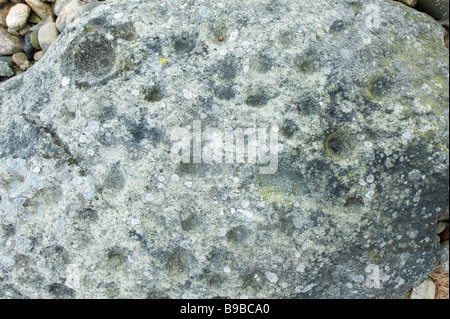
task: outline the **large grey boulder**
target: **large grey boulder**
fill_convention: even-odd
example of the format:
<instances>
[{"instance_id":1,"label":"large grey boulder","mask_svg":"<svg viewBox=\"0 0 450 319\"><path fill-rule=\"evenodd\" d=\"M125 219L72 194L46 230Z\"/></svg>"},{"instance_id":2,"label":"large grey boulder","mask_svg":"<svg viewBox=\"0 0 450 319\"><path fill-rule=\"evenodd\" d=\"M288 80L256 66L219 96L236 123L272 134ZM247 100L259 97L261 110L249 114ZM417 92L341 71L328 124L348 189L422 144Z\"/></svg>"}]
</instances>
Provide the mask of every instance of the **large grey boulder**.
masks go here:
<instances>
[{"instance_id":1,"label":"large grey boulder","mask_svg":"<svg viewBox=\"0 0 450 319\"><path fill-rule=\"evenodd\" d=\"M29 71L0 84L0 297L59 298L229 297L272 298L402 298L409 289L423 282L436 264L439 248L436 238L436 217L448 204L448 52L443 42L443 28L429 17L394 1L300 1L206 1L190 5L182 1L128 1L110 0L66 28L43 57ZM219 136L229 128L261 128L275 145L256 144L263 153L270 154L272 171L267 170L267 162L234 164L207 163L208 147L200 163L176 163L177 147L176 132L191 134L200 126Z\"/></svg>"}]
</instances>

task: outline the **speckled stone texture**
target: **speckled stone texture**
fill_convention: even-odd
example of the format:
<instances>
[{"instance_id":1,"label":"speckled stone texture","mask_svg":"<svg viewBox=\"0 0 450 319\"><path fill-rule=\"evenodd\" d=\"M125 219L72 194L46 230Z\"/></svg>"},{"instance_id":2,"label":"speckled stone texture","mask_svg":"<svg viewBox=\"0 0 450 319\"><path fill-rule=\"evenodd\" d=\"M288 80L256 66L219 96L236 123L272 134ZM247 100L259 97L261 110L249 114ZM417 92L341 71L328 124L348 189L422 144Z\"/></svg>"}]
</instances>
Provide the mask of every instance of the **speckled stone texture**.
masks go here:
<instances>
[{"instance_id":1,"label":"speckled stone texture","mask_svg":"<svg viewBox=\"0 0 450 319\"><path fill-rule=\"evenodd\" d=\"M110 0L66 29L43 57L28 72L0 84L0 298L216 298L402 298L409 289L423 282L436 264L438 249L435 231L436 217L448 204L448 50L444 47L442 27L427 16L394 1L199 1L128 1ZM193 128L193 120L201 120L202 128L238 128L279 126L279 162L277 174L261 175L257 164L175 164L170 160L172 128Z\"/></svg>"}]
</instances>

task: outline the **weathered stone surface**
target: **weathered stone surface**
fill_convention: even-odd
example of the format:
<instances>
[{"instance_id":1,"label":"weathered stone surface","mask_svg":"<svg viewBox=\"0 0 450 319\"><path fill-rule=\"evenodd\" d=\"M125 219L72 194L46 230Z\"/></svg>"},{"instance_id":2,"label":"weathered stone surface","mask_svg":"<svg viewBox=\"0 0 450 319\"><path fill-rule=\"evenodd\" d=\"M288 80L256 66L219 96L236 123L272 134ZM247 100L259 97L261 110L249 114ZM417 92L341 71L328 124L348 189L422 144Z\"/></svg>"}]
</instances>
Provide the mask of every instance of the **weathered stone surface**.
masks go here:
<instances>
[{"instance_id":1,"label":"weathered stone surface","mask_svg":"<svg viewBox=\"0 0 450 319\"><path fill-rule=\"evenodd\" d=\"M55 3L54 9L54 13L58 16L64 7L72 1L73 0L56 0Z\"/></svg>"},{"instance_id":2,"label":"weathered stone surface","mask_svg":"<svg viewBox=\"0 0 450 319\"><path fill-rule=\"evenodd\" d=\"M435 298L436 286L433 280L429 278L417 287L413 289L411 294L410 299L433 299Z\"/></svg>"},{"instance_id":3,"label":"weathered stone surface","mask_svg":"<svg viewBox=\"0 0 450 319\"><path fill-rule=\"evenodd\" d=\"M63 8L59 14L57 19L56 22L56 26L59 32L62 32L66 27L68 25L77 19L81 16L83 12L83 8L85 4L80 0L72 0L65 6Z\"/></svg>"},{"instance_id":4,"label":"weathered stone surface","mask_svg":"<svg viewBox=\"0 0 450 319\"><path fill-rule=\"evenodd\" d=\"M22 37L13 35L8 32L9 31L5 29L0 26L0 56L11 55L18 52L23 51L25 45L25 41Z\"/></svg>"},{"instance_id":5,"label":"weathered stone surface","mask_svg":"<svg viewBox=\"0 0 450 319\"><path fill-rule=\"evenodd\" d=\"M439 256L440 262L440 270L444 273L449 273L449 241L447 240L442 243L441 242L440 251L440 258Z\"/></svg>"},{"instance_id":6,"label":"weathered stone surface","mask_svg":"<svg viewBox=\"0 0 450 319\"><path fill-rule=\"evenodd\" d=\"M30 70L0 85L0 228L0 273L3 283L2 297L16 296L57 298L134 297L168 297L355 298L402 298L409 289L422 283L435 267L439 249L436 239L436 217L448 204L448 54L441 26L425 15L396 2L381 2L375 9L370 1L256 1L248 2L226 1L183 6L183 1L109 1L65 29L60 38ZM254 164L178 164L171 161L173 128L194 128L194 120L201 120L202 128L268 128L278 125L278 162L277 173L264 176Z\"/></svg>"},{"instance_id":7,"label":"weathered stone surface","mask_svg":"<svg viewBox=\"0 0 450 319\"><path fill-rule=\"evenodd\" d=\"M3 61L0 61L0 77L10 77L14 75L14 73L10 66L7 62Z\"/></svg>"},{"instance_id":8,"label":"weathered stone surface","mask_svg":"<svg viewBox=\"0 0 450 319\"><path fill-rule=\"evenodd\" d=\"M49 3L41 1L42 0L24 0L37 16L38 15L41 19L43 19L48 15L54 16L51 6Z\"/></svg>"}]
</instances>

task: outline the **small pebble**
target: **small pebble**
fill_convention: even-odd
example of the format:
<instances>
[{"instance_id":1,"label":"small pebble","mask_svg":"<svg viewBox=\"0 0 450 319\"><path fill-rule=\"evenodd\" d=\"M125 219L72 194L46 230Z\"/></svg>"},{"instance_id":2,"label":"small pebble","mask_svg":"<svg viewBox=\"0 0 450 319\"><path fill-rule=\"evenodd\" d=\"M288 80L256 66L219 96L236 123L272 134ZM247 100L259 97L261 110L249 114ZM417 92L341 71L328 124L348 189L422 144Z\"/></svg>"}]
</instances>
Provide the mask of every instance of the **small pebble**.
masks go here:
<instances>
[{"instance_id":1,"label":"small pebble","mask_svg":"<svg viewBox=\"0 0 450 319\"><path fill-rule=\"evenodd\" d=\"M26 54L22 52L18 52L20 53L15 53L12 57L13 60L20 69L24 71L28 70L32 65L28 58Z\"/></svg>"},{"instance_id":2,"label":"small pebble","mask_svg":"<svg viewBox=\"0 0 450 319\"><path fill-rule=\"evenodd\" d=\"M11 77L15 74L14 73L10 66L7 62L3 61L0 61L0 77Z\"/></svg>"},{"instance_id":3,"label":"small pebble","mask_svg":"<svg viewBox=\"0 0 450 319\"><path fill-rule=\"evenodd\" d=\"M58 38L59 34L59 33L54 22L51 22L44 25L39 29L38 38L40 47L45 51L49 50L48 49L54 41Z\"/></svg>"},{"instance_id":4,"label":"small pebble","mask_svg":"<svg viewBox=\"0 0 450 319\"><path fill-rule=\"evenodd\" d=\"M44 55L44 51L43 50L35 52L34 56L33 54L33 59L36 61L40 60L43 56Z\"/></svg>"},{"instance_id":5,"label":"small pebble","mask_svg":"<svg viewBox=\"0 0 450 319\"><path fill-rule=\"evenodd\" d=\"M27 25L28 18L31 12L31 10L29 6L25 4L21 3L17 4L11 8L6 19L6 22L9 29L14 30L19 30L23 28Z\"/></svg>"}]
</instances>

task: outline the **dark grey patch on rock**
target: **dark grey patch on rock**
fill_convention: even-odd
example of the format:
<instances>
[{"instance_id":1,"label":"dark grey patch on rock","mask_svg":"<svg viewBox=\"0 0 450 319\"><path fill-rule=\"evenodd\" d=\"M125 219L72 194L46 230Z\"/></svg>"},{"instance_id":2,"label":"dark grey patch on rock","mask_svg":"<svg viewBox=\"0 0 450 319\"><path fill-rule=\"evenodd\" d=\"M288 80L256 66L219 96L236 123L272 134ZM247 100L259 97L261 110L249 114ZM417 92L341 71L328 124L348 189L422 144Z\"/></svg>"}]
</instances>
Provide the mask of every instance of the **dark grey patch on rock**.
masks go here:
<instances>
[{"instance_id":1,"label":"dark grey patch on rock","mask_svg":"<svg viewBox=\"0 0 450 319\"><path fill-rule=\"evenodd\" d=\"M181 217L181 222L180 220L181 228L185 231L190 231L197 227L200 221L197 215L194 213L195 214L191 214L185 218Z\"/></svg>"},{"instance_id":2,"label":"dark grey patch on rock","mask_svg":"<svg viewBox=\"0 0 450 319\"><path fill-rule=\"evenodd\" d=\"M65 58L61 70L63 74L74 75L79 81L102 80L107 75L111 73L114 68L116 60L116 54L112 43L101 34L97 33L95 34L90 34L84 38L77 41L76 39L68 48L64 54Z\"/></svg>"},{"instance_id":3,"label":"dark grey patch on rock","mask_svg":"<svg viewBox=\"0 0 450 319\"><path fill-rule=\"evenodd\" d=\"M236 94L232 84L229 85L217 86L214 88L214 92L215 96L221 100L231 100L235 97L235 93Z\"/></svg>"},{"instance_id":4,"label":"dark grey patch on rock","mask_svg":"<svg viewBox=\"0 0 450 319\"><path fill-rule=\"evenodd\" d=\"M333 23L330 27L330 33L340 33L345 30L346 26L346 25L345 21L341 20L337 20L333 22Z\"/></svg>"},{"instance_id":5,"label":"dark grey patch on rock","mask_svg":"<svg viewBox=\"0 0 450 319\"><path fill-rule=\"evenodd\" d=\"M112 269L116 269L126 263L128 259L127 258L127 252L122 249L118 247L113 247L108 251L107 258L107 264L108 268Z\"/></svg>"},{"instance_id":6,"label":"dark grey patch on rock","mask_svg":"<svg viewBox=\"0 0 450 319\"><path fill-rule=\"evenodd\" d=\"M154 102L161 101L163 98L163 94L161 88L158 86L151 86L153 87L145 88L144 92L144 100L148 102Z\"/></svg>"},{"instance_id":7,"label":"dark grey patch on rock","mask_svg":"<svg viewBox=\"0 0 450 319\"><path fill-rule=\"evenodd\" d=\"M122 190L125 186L126 182L125 176L123 175L120 163L115 163L117 164L113 165L110 171L103 184L103 188L106 189L110 190L114 192L118 192Z\"/></svg>"},{"instance_id":8,"label":"dark grey patch on rock","mask_svg":"<svg viewBox=\"0 0 450 319\"><path fill-rule=\"evenodd\" d=\"M275 60L271 57L266 54L261 54L253 57L250 62L250 69L255 72L262 74L264 74L270 71L272 67L275 63Z\"/></svg>"},{"instance_id":9,"label":"dark grey patch on rock","mask_svg":"<svg viewBox=\"0 0 450 319\"><path fill-rule=\"evenodd\" d=\"M225 81L231 81L235 79L237 72L238 63L236 58L232 55L228 54L226 58L218 62L218 67L216 73L217 73L220 80Z\"/></svg>"},{"instance_id":10,"label":"dark grey patch on rock","mask_svg":"<svg viewBox=\"0 0 450 319\"><path fill-rule=\"evenodd\" d=\"M186 275L193 271L196 267L197 261L194 255L189 251L183 248L179 247L174 250L170 253L169 253L167 258L166 265L170 272L172 276Z\"/></svg>"},{"instance_id":11,"label":"dark grey patch on rock","mask_svg":"<svg viewBox=\"0 0 450 319\"><path fill-rule=\"evenodd\" d=\"M325 53L314 47L310 47L301 55L298 56L293 60L299 73L309 74L314 73L320 70L323 65L326 58ZM318 48L321 46L318 44Z\"/></svg>"},{"instance_id":12,"label":"dark grey patch on rock","mask_svg":"<svg viewBox=\"0 0 450 319\"><path fill-rule=\"evenodd\" d=\"M241 246L245 246L247 242L247 240L250 234L248 229L244 226L237 226L228 231L226 235L228 241L233 244L236 245Z\"/></svg>"},{"instance_id":13,"label":"dark grey patch on rock","mask_svg":"<svg viewBox=\"0 0 450 319\"><path fill-rule=\"evenodd\" d=\"M290 119L286 119L288 120L285 120L282 128L282 132L285 136L289 138L291 137L295 134L298 129L298 127L294 121Z\"/></svg>"},{"instance_id":14,"label":"dark grey patch on rock","mask_svg":"<svg viewBox=\"0 0 450 319\"><path fill-rule=\"evenodd\" d=\"M146 299L171 299L166 293L161 291L156 290L152 290L148 292L146 296Z\"/></svg>"},{"instance_id":15,"label":"dark grey patch on rock","mask_svg":"<svg viewBox=\"0 0 450 319\"><path fill-rule=\"evenodd\" d=\"M59 283L52 283L48 288L49 293L55 297L61 299L67 299L74 298L76 294L75 295L75 290L72 289L63 284Z\"/></svg>"},{"instance_id":16,"label":"dark grey patch on rock","mask_svg":"<svg viewBox=\"0 0 450 319\"><path fill-rule=\"evenodd\" d=\"M262 269L256 268L258 269L252 269L247 271L243 278L243 287L248 290L252 292L261 290L265 284L266 280L265 275Z\"/></svg>"},{"instance_id":17,"label":"dark grey patch on rock","mask_svg":"<svg viewBox=\"0 0 450 319\"><path fill-rule=\"evenodd\" d=\"M137 34L133 23L134 22L128 21L115 26L111 33L114 37L116 39L118 38L123 40L130 41L131 41L137 38Z\"/></svg>"},{"instance_id":18,"label":"dark grey patch on rock","mask_svg":"<svg viewBox=\"0 0 450 319\"><path fill-rule=\"evenodd\" d=\"M354 148L355 139L355 135L352 129L349 126L345 125L340 127L333 129L326 137L324 145L326 154L334 158L338 159L342 159L350 156L352 151Z\"/></svg>"},{"instance_id":19,"label":"dark grey patch on rock","mask_svg":"<svg viewBox=\"0 0 450 319\"><path fill-rule=\"evenodd\" d=\"M394 79L387 74L383 74L378 77L375 78L370 81L368 90L369 90L371 96L376 99L382 99L386 97L390 97L393 94L397 93L400 90L396 87L396 83Z\"/></svg>"},{"instance_id":20,"label":"dark grey patch on rock","mask_svg":"<svg viewBox=\"0 0 450 319\"><path fill-rule=\"evenodd\" d=\"M62 269L67 266L70 262L70 258L69 254L65 249L64 247L60 246L50 246L46 248L45 249L42 254L46 259L48 267L49 267L55 270L56 269Z\"/></svg>"},{"instance_id":21,"label":"dark grey patch on rock","mask_svg":"<svg viewBox=\"0 0 450 319\"><path fill-rule=\"evenodd\" d=\"M261 107L266 106L268 102L271 98L267 92L262 89L256 89L258 90L250 91L250 92L245 101L245 103L249 106L258 108Z\"/></svg>"},{"instance_id":22,"label":"dark grey patch on rock","mask_svg":"<svg viewBox=\"0 0 450 319\"><path fill-rule=\"evenodd\" d=\"M90 208L87 208L79 212L79 217L84 220L91 222L95 222L99 219L97 211Z\"/></svg>"},{"instance_id":23,"label":"dark grey patch on rock","mask_svg":"<svg viewBox=\"0 0 450 319\"><path fill-rule=\"evenodd\" d=\"M177 54L181 55L185 55L191 53L197 45L198 34L194 32L191 33L185 32L180 35L177 35L172 38L173 44L173 48Z\"/></svg>"},{"instance_id":24,"label":"dark grey patch on rock","mask_svg":"<svg viewBox=\"0 0 450 319\"><path fill-rule=\"evenodd\" d=\"M2 226L4 236L8 238L14 235L16 232L15 226L12 224L7 224ZM1 200L0 202L1 204Z\"/></svg>"}]
</instances>

